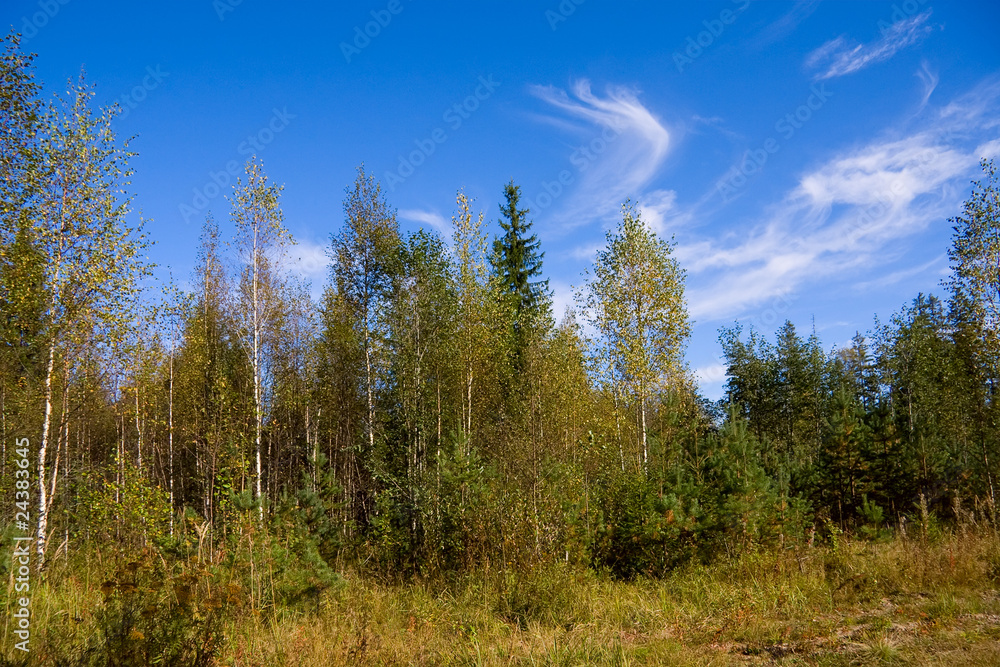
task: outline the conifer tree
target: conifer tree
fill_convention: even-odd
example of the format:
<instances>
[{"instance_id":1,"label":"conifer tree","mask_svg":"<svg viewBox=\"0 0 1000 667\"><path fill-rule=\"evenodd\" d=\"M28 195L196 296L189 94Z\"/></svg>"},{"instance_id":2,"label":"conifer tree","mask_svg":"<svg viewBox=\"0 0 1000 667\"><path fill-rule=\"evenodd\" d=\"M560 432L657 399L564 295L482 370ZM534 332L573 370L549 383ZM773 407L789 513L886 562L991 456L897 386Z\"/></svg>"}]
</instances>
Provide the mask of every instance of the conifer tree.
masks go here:
<instances>
[{"instance_id":1,"label":"conifer tree","mask_svg":"<svg viewBox=\"0 0 1000 667\"><path fill-rule=\"evenodd\" d=\"M862 497L869 492L869 442L863 409L845 384L834 393L830 412L827 418L823 445L819 459L819 468L823 479L822 502L843 526L845 521L855 515L861 504Z\"/></svg>"},{"instance_id":2,"label":"conifer tree","mask_svg":"<svg viewBox=\"0 0 1000 667\"><path fill-rule=\"evenodd\" d=\"M527 217L530 210L520 208L520 188L511 180L504 188L505 202L500 205L502 217L499 222L504 234L494 239L494 250L492 258L493 272L500 285L501 292L510 309L511 325L513 340L512 359L515 372L523 370L524 358L531 328L548 309L548 280L534 280L542 275L542 261L544 256L536 235L531 233L532 222Z\"/></svg>"}]
</instances>

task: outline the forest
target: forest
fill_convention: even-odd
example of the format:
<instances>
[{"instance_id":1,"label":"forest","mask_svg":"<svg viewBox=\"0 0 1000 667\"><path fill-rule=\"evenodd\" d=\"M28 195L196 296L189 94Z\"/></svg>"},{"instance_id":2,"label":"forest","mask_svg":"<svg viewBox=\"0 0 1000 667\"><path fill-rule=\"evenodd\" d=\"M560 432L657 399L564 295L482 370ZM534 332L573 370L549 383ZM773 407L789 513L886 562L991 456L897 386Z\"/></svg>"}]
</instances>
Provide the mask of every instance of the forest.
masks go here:
<instances>
[{"instance_id":1,"label":"forest","mask_svg":"<svg viewBox=\"0 0 1000 667\"><path fill-rule=\"evenodd\" d=\"M424 611L443 589L466 606L481 592L494 616L516 630L551 621L578 603L564 592L604 586L619 591L678 589L684 577L736 567L741 577L816 576L833 596L878 589L878 576L856 574L850 553L912 548L977 569L977 586L994 587L1000 572L995 491L1000 445L995 397L1000 346L1000 187L993 162L982 160L982 175L952 220L951 271L938 296L922 293L844 347L828 347L806 323L784 322L773 339L737 322L718 331L728 376L722 401L703 398L683 353L692 328L685 302L685 274L672 239L660 238L628 200L592 266L579 280L574 308L555 314L539 241L515 180L497 186L500 220L488 220L459 189L449 239L426 229L404 235L385 190L362 165L329 223L329 275L318 303L290 269L296 246L284 223L281 179L254 156L227 198L234 238L224 238L214 218L204 219L190 290L153 279L149 236L134 209L129 146L112 129L116 108L98 109L83 75L61 97L44 98L29 55L12 32L0 57L0 492L4 530L0 571L7 579L3 661L30 660L14 648L18 536L30 538L32 664L392 664L387 630L372 626L397 599L400 637L421 635ZM324 663L292 663L292 628L329 614L351 618ZM466 648L497 629L454 619L442 625ZM612 661L611 657L580 653L564 664ZM246 648L269 631L285 645ZM732 640L752 648L787 641L739 637ZM452 647L413 664L446 664ZM459 664L506 664L489 656ZM954 553L959 538L971 551Z\"/></svg>"}]
</instances>

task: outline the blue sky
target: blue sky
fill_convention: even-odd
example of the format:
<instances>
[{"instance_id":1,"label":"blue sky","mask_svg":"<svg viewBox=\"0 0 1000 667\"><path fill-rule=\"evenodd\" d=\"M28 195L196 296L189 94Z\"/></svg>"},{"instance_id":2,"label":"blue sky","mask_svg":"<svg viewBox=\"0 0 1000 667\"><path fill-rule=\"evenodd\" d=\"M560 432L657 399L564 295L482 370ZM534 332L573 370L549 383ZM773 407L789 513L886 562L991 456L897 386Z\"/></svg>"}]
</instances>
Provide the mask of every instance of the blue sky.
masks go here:
<instances>
[{"instance_id":1,"label":"blue sky","mask_svg":"<svg viewBox=\"0 0 1000 667\"><path fill-rule=\"evenodd\" d=\"M738 320L770 334L788 318L806 335L814 324L826 347L846 343L855 332L869 330L876 315L885 320L920 291L935 291L948 271L949 217L958 213L982 158L1000 154L1000 4L989 2L779 2L743 0L678 4L573 0L515 3L390 0L281 4L250 0L182 0L163 4L64 0L4 1L0 21L25 33L25 48L38 53L37 76L54 92L84 67L100 105L120 101L129 111L115 122L121 136L133 136L136 204L157 244L150 257L182 280L190 275L203 217L211 210L229 235L226 182L252 151L259 155L272 179L284 184L285 222L297 240L293 269L320 290L327 274L324 248L342 223L343 194L361 163L383 181L405 231L424 226L445 230L462 187L495 227L503 185L512 178L522 186L544 253L559 316L629 196L659 233L677 240L676 254L687 271L687 299L694 326L686 357L706 396L718 398L724 381L717 330Z\"/></svg>"}]
</instances>

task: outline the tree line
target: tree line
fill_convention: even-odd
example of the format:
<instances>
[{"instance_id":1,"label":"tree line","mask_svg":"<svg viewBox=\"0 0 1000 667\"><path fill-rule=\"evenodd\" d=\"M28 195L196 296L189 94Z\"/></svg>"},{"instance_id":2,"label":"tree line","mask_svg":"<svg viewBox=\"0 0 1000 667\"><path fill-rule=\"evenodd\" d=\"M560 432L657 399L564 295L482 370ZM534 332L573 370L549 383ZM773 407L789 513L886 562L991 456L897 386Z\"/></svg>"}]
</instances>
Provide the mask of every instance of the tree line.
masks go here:
<instances>
[{"instance_id":1,"label":"tree line","mask_svg":"<svg viewBox=\"0 0 1000 667\"><path fill-rule=\"evenodd\" d=\"M0 394L3 497L14 498L14 439L29 438L33 451L32 526L39 562L107 542L208 558L236 553L258 533L284 535L285 549L321 569L356 565L392 575L526 567L560 561L626 576L661 574L685 561L743 549L801 546L844 529L878 538L890 531L933 532L946 520L995 522L997 317L1000 305L997 185L992 162L956 219L947 302L925 294L845 347L825 350L815 331L804 339L788 321L772 341L737 324L719 331L728 375L725 399L714 403L700 396L683 354L691 329L684 298L685 275L670 240L659 238L629 201L576 293L576 308L556 315L543 269L544 254L515 182L504 185L496 234L462 191L456 197L450 239L424 229L405 235L379 182L361 166L345 193L342 222L331 224L329 277L318 304L289 270L295 242L285 226L279 186L253 157L228 198L234 238L223 239L214 218L205 219L189 290L154 283L143 221L133 221L128 145L112 132L115 109L96 109L82 76L63 96L43 101L31 60L12 33L0 61Z\"/></svg>"}]
</instances>

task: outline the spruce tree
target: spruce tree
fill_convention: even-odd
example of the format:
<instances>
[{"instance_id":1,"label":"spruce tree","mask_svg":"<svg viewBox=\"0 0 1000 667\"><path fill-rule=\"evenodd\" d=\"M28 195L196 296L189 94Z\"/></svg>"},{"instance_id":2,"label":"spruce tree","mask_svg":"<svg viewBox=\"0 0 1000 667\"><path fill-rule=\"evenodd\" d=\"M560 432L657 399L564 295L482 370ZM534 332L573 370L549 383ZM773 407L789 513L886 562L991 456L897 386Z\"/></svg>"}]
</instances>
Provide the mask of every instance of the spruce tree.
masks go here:
<instances>
[{"instance_id":1,"label":"spruce tree","mask_svg":"<svg viewBox=\"0 0 1000 667\"><path fill-rule=\"evenodd\" d=\"M532 222L526 217L531 210L519 208L520 188L512 181L504 187L505 203L500 206L502 217L499 222L504 234L494 240L493 273L500 284L502 293L509 299L512 309L513 325L517 347L515 351L519 358L524 346L524 332L547 307L548 280L532 280L541 275L544 253L539 251L540 243L535 234L530 234Z\"/></svg>"}]
</instances>

